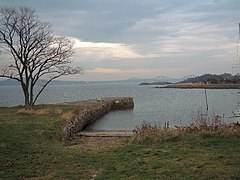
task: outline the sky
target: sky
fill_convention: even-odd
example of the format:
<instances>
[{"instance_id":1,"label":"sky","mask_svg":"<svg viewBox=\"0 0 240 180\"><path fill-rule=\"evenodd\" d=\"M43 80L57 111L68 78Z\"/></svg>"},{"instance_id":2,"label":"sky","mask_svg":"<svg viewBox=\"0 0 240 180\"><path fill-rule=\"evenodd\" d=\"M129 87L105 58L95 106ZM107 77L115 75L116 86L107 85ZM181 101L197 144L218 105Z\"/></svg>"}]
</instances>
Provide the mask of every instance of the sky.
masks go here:
<instances>
[{"instance_id":1,"label":"sky","mask_svg":"<svg viewBox=\"0 0 240 180\"><path fill-rule=\"evenodd\" d=\"M35 10L39 17L43 20L51 23L53 31L56 36L64 36L75 41L74 53L72 66L80 66L84 68L84 75L77 75L62 78L66 80L115 80L126 79L134 77L143 78L151 78L159 76L165 76L173 78L180 78L191 75L201 75L207 73L213 73L217 74L226 73L233 73L232 67L236 58L236 47L239 39L238 28L240 21L240 0L127 0L22 0L0 0L0 6L5 7L11 7L26 6Z\"/></svg>"}]
</instances>

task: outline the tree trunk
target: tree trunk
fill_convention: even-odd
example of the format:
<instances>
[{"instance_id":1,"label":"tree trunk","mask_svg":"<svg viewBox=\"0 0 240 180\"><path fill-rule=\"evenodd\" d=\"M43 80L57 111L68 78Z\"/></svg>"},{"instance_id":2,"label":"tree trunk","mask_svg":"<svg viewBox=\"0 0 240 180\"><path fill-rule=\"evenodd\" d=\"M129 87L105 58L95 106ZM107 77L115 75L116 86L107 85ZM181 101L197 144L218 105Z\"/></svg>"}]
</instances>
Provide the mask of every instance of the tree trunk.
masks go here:
<instances>
[{"instance_id":1,"label":"tree trunk","mask_svg":"<svg viewBox=\"0 0 240 180\"><path fill-rule=\"evenodd\" d=\"M34 106L34 102L33 91L33 85L31 83L30 90L30 102L29 100L30 107L33 107Z\"/></svg>"},{"instance_id":2,"label":"tree trunk","mask_svg":"<svg viewBox=\"0 0 240 180\"><path fill-rule=\"evenodd\" d=\"M26 109L30 109L31 108L29 100L29 96L25 94L24 93L25 97L25 107Z\"/></svg>"},{"instance_id":3,"label":"tree trunk","mask_svg":"<svg viewBox=\"0 0 240 180\"><path fill-rule=\"evenodd\" d=\"M26 110L27 109L31 109L32 107L30 101L29 93L27 88L24 86L22 88L24 93L25 105Z\"/></svg>"},{"instance_id":4,"label":"tree trunk","mask_svg":"<svg viewBox=\"0 0 240 180\"><path fill-rule=\"evenodd\" d=\"M31 109L42 92L51 81L59 77L66 75L81 74L83 69L79 67L73 68L68 65L72 62L71 58L74 52L73 48L74 42L64 37L55 37L53 34L49 23L40 21L40 20L33 10L25 7L20 7L19 9L11 8L0 8L0 47L5 51L10 52L13 62L9 63L9 65L0 66L0 77L14 79L20 82L21 84L25 102L25 108ZM47 78L39 92L33 93L34 87L40 78Z\"/></svg>"}]
</instances>

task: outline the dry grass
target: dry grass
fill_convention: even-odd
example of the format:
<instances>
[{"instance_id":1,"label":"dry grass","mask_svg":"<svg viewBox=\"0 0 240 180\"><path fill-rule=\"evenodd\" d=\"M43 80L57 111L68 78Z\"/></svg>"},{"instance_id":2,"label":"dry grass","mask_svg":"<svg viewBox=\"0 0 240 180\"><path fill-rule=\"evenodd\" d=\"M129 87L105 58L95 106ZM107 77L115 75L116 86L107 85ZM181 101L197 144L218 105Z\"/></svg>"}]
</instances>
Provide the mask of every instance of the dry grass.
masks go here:
<instances>
[{"instance_id":1,"label":"dry grass","mask_svg":"<svg viewBox=\"0 0 240 180\"><path fill-rule=\"evenodd\" d=\"M41 107L40 108L34 107L36 108L28 109L22 108L17 110L18 115L19 114L32 115L45 115L51 113L58 114L62 114L62 109L61 109L57 107L52 108L46 107L47 108Z\"/></svg>"},{"instance_id":2,"label":"dry grass","mask_svg":"<svg viewBox=\"0 0 240 180\"><path fill-rule=\"evenodd\" d=\"M48 110L46 109L27 109L24 108L17 110L18 115L19 114L34 115L43 115L48 113Z\"/></svg>"},{"instance_id":3,"label":"dry grass","mask_svg":"<svg viewBox=\"0 0 240 180\"><path fill-rule=\"evenodd\" d=\"M150 124L149 123L145 123L138 127L134 130L135 136L134 134L134 139L140 142L148 142L171 141L176 141L183 135L192 134L213 135L222 135L220 136L235 135L240 136L240 125L236 124L230 124L222 123L222 117L218 115L212 117L211 121L209 124L207 118L202 114L200 114L196 120L191 124L188 126L180 126L182 127L175 126L175 128L169 128L169 126L168 125L163 128L159 126Z\"/></svg>"},{"instance_id":4,"label":"dry grass","mask_svg":"<svg viewBox=\"0 0 240 180\"><path fill-rule=\"evenodd\" d=\"M76 114L74 112L70 111L65 113L64 112L61 116L61 120L62 119L64 123L67 123L73 120Z\"/></svg>"},{"instance_id":5,"label":"dry grass","mask_svg":"<svg viewBox=\"0 0 240 180\"><path fill-rule=\"evenodd\" d=\"M176 139L179 134L178 133L177 129L169 128L161 128L160 126L156 125L152 125L148 123L144 123L140 126L136 127L133 132L135 133L134 135L134 139L142 143L151 143L161 141L168 141L174 139Z\"/></svg>"}]
</instances>

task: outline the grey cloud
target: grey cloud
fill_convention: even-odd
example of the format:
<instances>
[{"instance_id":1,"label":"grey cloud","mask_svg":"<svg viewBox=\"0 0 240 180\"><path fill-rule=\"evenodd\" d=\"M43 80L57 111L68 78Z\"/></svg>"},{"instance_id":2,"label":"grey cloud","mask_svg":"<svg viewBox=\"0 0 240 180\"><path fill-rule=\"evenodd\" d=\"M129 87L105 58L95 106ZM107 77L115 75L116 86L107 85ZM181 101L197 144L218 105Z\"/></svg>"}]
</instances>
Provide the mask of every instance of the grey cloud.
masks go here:
<instances>
[{"instance_id":1,"label":"grey cloud","mask_svg":"<svg viewBox=\"0 0 240 180\"><path fill-rule=\"evenodd\" d=\"M139 59L135 60L112 58L102 60L94 59L85 59L82 57L79 63L88 68L114 68L131 70L139 68L160 68L173 69L178 68L182 69L182 74L186 74L185 70L194 71L198 73L205 71L230 71L233 57L234 56L230 56L231 49L237 41L238 35L238 24L240 20L240 16L239 12L240 6L239 0L156 0L73 0L69 1L63 0L43 0L39 1L27 0L0 0L1 6L29 6L35 9L42 19L51 23L54 31L57 35L69 36L90 42L99 42L120 43L128 45L135 51L140 54L145 55L146 59ZM212 57L223 55L218 61ZM174 76L181 74L180 69L178 73L171 72Z\"/></svg>"}]
</instances>

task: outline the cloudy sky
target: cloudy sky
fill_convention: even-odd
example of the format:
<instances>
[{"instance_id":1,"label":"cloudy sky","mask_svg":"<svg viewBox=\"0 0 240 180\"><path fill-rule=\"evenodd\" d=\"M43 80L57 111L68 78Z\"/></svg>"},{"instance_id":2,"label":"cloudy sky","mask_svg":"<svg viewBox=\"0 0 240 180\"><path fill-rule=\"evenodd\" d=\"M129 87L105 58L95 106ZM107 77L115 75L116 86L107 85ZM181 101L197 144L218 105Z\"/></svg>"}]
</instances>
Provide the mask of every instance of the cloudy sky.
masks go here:
<instances>
[{"instance_id":1,"label":"cloudy sky","mask_svg":"<svg viewBox=\"0 0 240 180\"><path fill-rule=\"evenodd\" d=\"M232 73L232 68L235 58L235 51L238 40L238 23L240 23L240 0L121 0L17 0L0 0L0 6L14 7L25 6L35 9L37 13L43 21L51 22L54 33L59 36L65 36L76 41L75 45L74 66L82 66L86 70L84 75L71 77L71 79L78 80L108 80L125 79L133 77L150 78L148 77L165 76L179 78L189 75L200 75L206 73L215 73L217 74L227 72Z\"/></svg>"}]
</instances>

